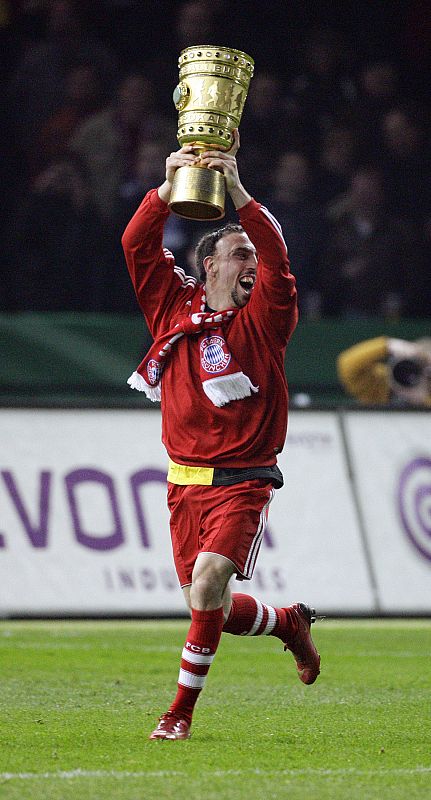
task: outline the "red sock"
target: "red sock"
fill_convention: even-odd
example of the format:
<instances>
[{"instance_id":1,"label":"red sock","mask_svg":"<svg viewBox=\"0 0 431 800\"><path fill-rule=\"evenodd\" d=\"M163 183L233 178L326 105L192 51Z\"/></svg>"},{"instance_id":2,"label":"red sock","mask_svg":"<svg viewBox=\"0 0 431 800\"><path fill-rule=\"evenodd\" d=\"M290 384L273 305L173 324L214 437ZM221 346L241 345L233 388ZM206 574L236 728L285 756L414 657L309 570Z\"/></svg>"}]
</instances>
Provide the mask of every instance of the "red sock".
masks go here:
<instances>
[{"instance_id":1,"label":"red sock","mask_svg":"<svg viewBox=\"0 0 431 800\"><path fill-rule=\"evenodd\" d=\"M296 615L288 608L274 608L246 594L234 593L232 597L232 605L229 617L222 630L235 635L247 635L251 636L266 635L273 635L284 641L297 633L297 626Z\"/></svg>"},{"instance_id":2,"label":"red sock","mask_svg":"<svg viewBox=\"0 0 431 800\"><path fill-rule=\"evenodd\" d=\"M194 707L200 692L204 685L205 679L217 649L222 631L224 618L222 607L214 610L204 611L192 609L192 621L183 651L178 681L178 688L176 696L169 710L177 716L186 720L190 725Z\"/></svg>"}]
</instances>

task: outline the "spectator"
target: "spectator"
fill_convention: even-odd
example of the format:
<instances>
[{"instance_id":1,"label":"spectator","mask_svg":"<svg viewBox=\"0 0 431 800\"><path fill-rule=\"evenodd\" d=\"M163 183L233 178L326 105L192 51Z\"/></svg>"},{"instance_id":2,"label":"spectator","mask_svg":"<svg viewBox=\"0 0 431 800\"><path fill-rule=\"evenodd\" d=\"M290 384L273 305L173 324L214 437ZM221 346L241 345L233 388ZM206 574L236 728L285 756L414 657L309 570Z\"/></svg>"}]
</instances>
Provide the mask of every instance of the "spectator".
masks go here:
<instances>
[{"instance_id":1,"label":"spectator","mask_svg":"<svg viewBox=\"0 0 431 800\"><path fill-rule=\"evenodd\" d=\"M398 105L382 116L381 127L383 145L382 160L392 211L400 217L422 225L431 213L431 153L425 137L425 127L417 110L413 111Z\"/></svg>"},{"instance_id":2,"label":"spectator","mask_svg":"<svg viewBox=\"0 0 431 800\"><path fill-rule=\"evenodd\" d=\"M318 173L316 181L316 191L320 202L327 206L338 196L347 192L350 186L351 177L357 162L357 153L358 149L357 136L354 128L345 124L336 124L328 129L323 135L319 156Z\"/></svg>"},{"instance_id":3,"label":"spectator","mask_svg":"<svg viewBox=\"0 0 431 800\"><path fill-rule=\"evenodd\" d=\"M157 108L154 86L143 74L134 73L122 78L119 84L115 99L111 106L87 118L75 132L70 141L71 149L82 158L88 169L91 189L101 217L108 222L111 220L114 204L121 182L126 180L133 172L138 149L144 140L148 141L162 137L165 142L170 135L172 145L175 145L176 123L175 117L166 121Z\"/></svg>"},{"instance_id":4,"label":"spectator","mask_svg":"<svg viewBox=\"0 0 431 800\"><path fill-rule=\"evenodd\" d=\"M431 65L431 5L423 0L411 0L407 5L406 22L401 43L403 55L407 62L409 77L418 87L426 99L429 95L429 77Z\"/></svg>"},{"instance_id":5,"label":"spectator","mask_svg":"<svg viewBox=\"0 0 431 800\"><path fill-rule=\"evenodd\" d=\"M224 5L224 0L186 0L180 3L176 17L176 24L175 29L179 51L185 48L199 44L212 43L217 44L218 42L213 38L218 30L217 24Z\"/></svg>"},{"instance_id":6,"label":"spectator","mask_svg":"<svg viewBox=\"0 0 431 800\"><path fill-rule=\"evenodd\" d=\"M20 289L21 310L44 311L91 311L102 310L101 297L106 261L100 220L91 199L84 168L76 157L71 155L51 163L37 178L23 210L20 222L19 260L22 266L18 276Z\"/></svg>"},{"instance_id":7,"label":"spectator","mask_svg":"<svg viewBox=\"0 0 431 800\"><path fill-rule=\"evenodd\" d=\"M315 316L319 309L319 299L316 295L317 284L321 261L328 232L328 225L324 215L316 201L313 190L313 175L311 163L307 156L297 151L288 151L281 156L274 170L273 185L270 202L272 211L284 229L291 262L294 268L301 299L301 312Z\"/></svg>"},{"instance_id":8,"label":"spectator","mask_svg":"<svg viewBox=\"0 0 431 800\"><path fill-rule=\"evenodd\" d=\"M226 40L224 32L220 30L219 22L230 18L232 11L232 3L226 12L226 0L179 0L175 2L164 0L145 0L145 3L134 2L127 18L127 8L121 11L120 32L120 45L124 52L124 57L131 69L145 71L145 75L157 85L158 93L158 104L164 113L175 114L171 94L178 80L178 57L182 49L200 44L223 44Z\"/></svg>"},{"instance_id":9,"label":"spectator","mask_svg":"<svg viewBox=\"0 0 431 800\"><path fill-rule=\"evenodd\" d=\"M72 66L85 63L93 64L103 78L104 90L110 91L117 68L115 54L97 38L87 32L83 23L83 19L78 12L78 4L72 0L50 0L47 4L46 33L42 39L31 44L25 49L10 82L10 89L15 118L25 153L29 154L34 146L34 139L44 122L62 106L65 96L65 80Z\"/></svg>"},{"instance_id":10,"label":"spectator","mask_svg":"<svg viewBox=\"0 0 431 800\"><path fill-rule=\"evenodd\" d=\"M360 134L361 141L364 149L364 154L377 159L381 148L380 135L380 127L382 118L392 107L400 102L402 98L400 86L400 78L399 69L395 62L386 58L382 59L367 61L360 70L358 84L358 97L353 112L355 124Z\"/></svg>"},{"instance_id":11,"label":"spectator","mask_svg":"<svg viewBox=\"0 0 431 800\"><path fill-rule=\"evenodd\" d=\"M273 155L275 159L288 149L295 149L303 145L305 133L301 120L295 116L295 109L287 105L283 84L278 76L272 73L264 72L257 72L251 82L248 96L245 104L243 118L240 125L242 154L244 165L243 172L246 180L253 193L258 194L262 187L268 180L267 152L261 143L271 141L273 145Z\"/></svg>"},{"instance_id":12,"label":"spectator","mask_svg":"<svg viewBox=\"0 0 431 800\"><path fill-rule=\"evenodd\" d=\"M42 125L39 135L39 147L34 155L34 159L40 169L49 162L65 155L69 149L69 142L74 132L87 117L98 110L104 103L104 97L101 78L94 64L80 64L71 68L65 78L65 99L60 108Z\"/></svg>"},{"instance_id":13,"label":"spectator","mask_svg":"<svg viewBox=\"0 0 431 800\"><path fill-rule=\"evenodd\" d=\"M345 55L346 43L340 33L333 28L315 28L310 31L305 41L303 69L293 80L289 91L290 103L296 105L297 110L316 145L324 131L351 112L357 96L357 89L345 65Z\"/></svg>"},{"instance_id":14,"label":"spectator","mask_svg":"<svg viewBox=\"0 0 431 800\"><path fill-rule=\"evenodd\" d=\"M423 274L422 252L415 232L388 212L381 171L373 167L361 167L354 172L349 193L340 205L325 255L325 268L321 273L320 287L323 298L323 314L351 318L378 315L389 317L410 313L414 305L414 298L411 294L417 284L417 278Z\"/></svg>"}]
</instances>

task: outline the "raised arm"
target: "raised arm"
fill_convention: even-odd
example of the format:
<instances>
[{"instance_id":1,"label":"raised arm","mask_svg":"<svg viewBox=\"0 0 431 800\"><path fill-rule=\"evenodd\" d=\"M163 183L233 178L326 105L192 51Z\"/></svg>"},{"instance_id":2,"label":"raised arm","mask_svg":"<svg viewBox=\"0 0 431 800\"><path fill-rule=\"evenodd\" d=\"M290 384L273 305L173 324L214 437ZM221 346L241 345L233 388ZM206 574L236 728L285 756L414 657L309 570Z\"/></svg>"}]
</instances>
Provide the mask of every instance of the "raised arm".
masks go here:
<instances>
[{"instance_id":1,"label":"raised arm","mask_svg":"<svg viewBox=\"0 0 431 800\"><path fill-rule=\"evenodd\" d=\"M256 248L259 259L256 285L247 308L259 318L264 326L271 328L281 343L285 343L295 328L298 314L295 277L291 274L287 248L280 225L268 209L254 200L241 183L236 158L240 143L238 129L234 133L234 144L228 152L207 151L202 154L202 163L209 168L221 171L225 175L227 189L238 213L241 224Z\"/></svg>"},{"instance_id":2,"label":"raised arm","mask_svg":"<svg viewBox=\"0 0 431 800\"><path fill-rule=\"evenodd\" d=\"M234 143L228 152L222 152L210 150L203 153L199 162L211 169L215 169L223 173L226 183L226 187L234 205L237 210L243 207L252 199L251 196L242 185L239 175L236 157L240 144L239 132L237 128L233 131L234 139Z\"/></svg>"},{"instance_id":3,"label":"raised arm","mask_svg":"<svg viewBox=\"0 0 431 800\"><path fill-rule=\"evenodd\" d=\"M296 280L290 269L288 253L281 226L269 209L253 199L248 204L239 209L239 221L256 248L259 258L256 284L248 306L249 311L266 330L271 330L278 343L282 346L289 340L296 326L298 319Z\"/></svg>"},{"instance_id":4,"label":"raised arm","mask_svg":"<svg viewBox=\"0 0 431 800\"><path fill-rule=\"evenodd\" d=\"M175 265L173 255L163 247L163 228L169 213L168 205L173 177L177 168L195 162L195 157L188 145L175 153L171 153L166 160L166 180L159 188L149 191L127 226L122 237L122 244L127 265L139 304L145 315L151 333L155 335L162 324L164 315L168 315L178 292L185 287L191 287L197 281L190 276L185 276L184 271Z\"/></svg>"},{"instance_id":5,"label":"raised arm","mask_svg":"<svg viewBox=\"0 0 431 800\"><path fill-rule=\"evenodd\" d=\"M167 204L169 203L172 187L174 177L177 169L184 166L192 166L200 160L194 154L192 145L186 145L178 151L171 153L166 160L166 175L164 183L158 188L158 194L161 200Z\"/></svg>"}]
</instances>

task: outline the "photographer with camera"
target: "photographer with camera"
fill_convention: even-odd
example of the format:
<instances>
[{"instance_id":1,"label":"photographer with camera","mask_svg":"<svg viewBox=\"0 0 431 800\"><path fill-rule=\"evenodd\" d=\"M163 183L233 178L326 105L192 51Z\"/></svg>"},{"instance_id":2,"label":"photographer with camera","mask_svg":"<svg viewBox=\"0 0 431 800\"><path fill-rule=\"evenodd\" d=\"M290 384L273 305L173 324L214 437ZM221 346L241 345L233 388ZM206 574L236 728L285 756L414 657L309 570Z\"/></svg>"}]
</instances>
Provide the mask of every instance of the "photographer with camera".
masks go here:
<instances>
[{"instance_id":1,"label":"photographer with camera","mask_svg":"<svg viewBox=\"0 0 431 800\"><path fill-rule=\"evenodd\" d=\"M340 353L337 360L337 370L339 379L347 393L356 398L362 405L385 405L390 404L404 406L431 407L431 338L418 339L414 342L383 336L363 341Z\"/></svg>"}]
</instances>

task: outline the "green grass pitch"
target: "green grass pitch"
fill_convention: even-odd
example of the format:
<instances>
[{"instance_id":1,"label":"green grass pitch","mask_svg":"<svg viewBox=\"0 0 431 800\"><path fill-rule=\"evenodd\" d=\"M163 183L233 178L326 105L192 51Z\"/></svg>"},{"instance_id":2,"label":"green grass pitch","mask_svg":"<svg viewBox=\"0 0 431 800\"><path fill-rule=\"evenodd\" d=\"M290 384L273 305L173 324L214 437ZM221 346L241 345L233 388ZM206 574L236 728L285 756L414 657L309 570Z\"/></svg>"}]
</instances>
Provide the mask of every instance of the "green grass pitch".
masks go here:
<instances>
[{"instance_id":1,"label":"green grass pitch","mask_svg":"<svg viewBox=\"0 0 431 800\"><path fill-rule=\"evenodd\" d=\"M297 678L293 658L274 637L247 638L224 635L196 710L191 740L156 743L147 739L160 713L166 710L175 690L180 653L188 626L186 621L0 622L0 800L162 800L184 798L188 800L406 800L431 797L431 620L405 620L322 621L314 625L314 637L322 656L322 673L314 686L303 686Z\"/></svg>"}]
</instances>

